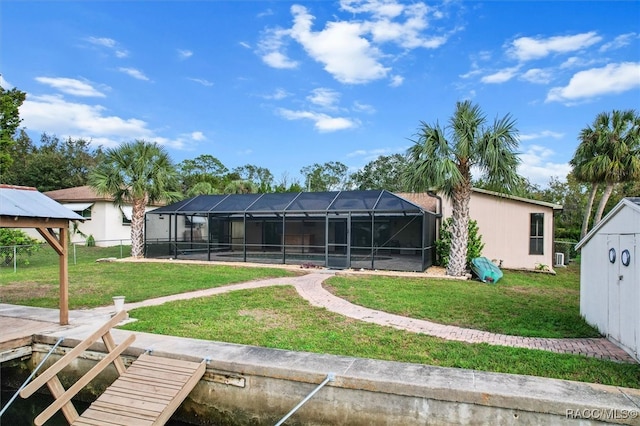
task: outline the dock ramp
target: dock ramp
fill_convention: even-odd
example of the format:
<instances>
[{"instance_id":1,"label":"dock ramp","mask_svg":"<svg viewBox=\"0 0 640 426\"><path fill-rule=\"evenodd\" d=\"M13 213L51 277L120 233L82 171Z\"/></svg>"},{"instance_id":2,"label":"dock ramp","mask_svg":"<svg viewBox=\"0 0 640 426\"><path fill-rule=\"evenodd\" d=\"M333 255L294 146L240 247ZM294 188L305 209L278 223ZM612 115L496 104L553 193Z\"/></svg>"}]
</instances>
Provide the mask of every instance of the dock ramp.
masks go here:
<instances>
[{"instance_id":1,"label":"dock ramp","mask_svg":"<svg viewBox=\"0 0 640 426\"><path fill-rule=\"evenodd\" d=\"M206 361L198 362L179 360L143 354L126 368L120 356L135 340L133 333L116 347L110 329L126 318L126 312L122 311L52 365L21 390L20 396L27 398L46 384L55 399L34 421L35 426L42 425L60 409L70 425L114 425L133 426L164 425L204 375L206 368ZM108 351L107 355L68 389L64 389L57 375L61 371L92 345L98 338L102 339ZM72 398L112 362L120 376L80 416L72 404Z\"/></svg>"}]
</instances>

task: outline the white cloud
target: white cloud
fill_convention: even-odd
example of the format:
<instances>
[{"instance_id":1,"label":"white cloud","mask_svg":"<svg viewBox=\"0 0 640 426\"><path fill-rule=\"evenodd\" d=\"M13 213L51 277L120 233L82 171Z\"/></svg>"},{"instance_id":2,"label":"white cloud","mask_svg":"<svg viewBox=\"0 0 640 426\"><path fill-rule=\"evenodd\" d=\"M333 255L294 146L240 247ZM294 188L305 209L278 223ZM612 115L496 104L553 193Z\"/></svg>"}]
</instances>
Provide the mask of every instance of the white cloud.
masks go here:
<instances>
[{"instance_id":1,"label":"white cloud","mask_svg":"<svg viewBox=\"0 0 640 426\"><path fill-rule=\"evenodd\" d=\"M617 36L613 41L603 44L598 51L603 52L619 49L631 44L634 39L640 38L640 34L633 32L631 33L624 34Z\"/></svg>"},{"instance_id":2,"label":"white cloud","mask_svg":"<svg viewBox=\"0 0 640 426\"><path fill-rule=\"evenodd\" d=\"M280 100L284 99L290 95L286 90L282 88L277 88L273 93L268 95L264 95L263 98L267 99Z\"/></svg>"},{"instance_id":3,"label":"white cloud","mask_svg":"<svg viewBox=\"0 0 640 426\"><path fill-rule=\"evenodd\" d=\"M35 80L43 84L47 85L60 91L60 92L76 96L87 97L105 97L105 95L86 82L80 80L60 77L52 78L54 77L36 77Z\"/></svg>"},{"instance_id":4,"label":"white cloud","mask_svg":"<svg viewBox=\"0 0 640 426\"><path fill-rule=\"evenodd\" d=\"M391 81L389 85L392 87L398 87L402 85L404 81L404 77L397 75L391 77Z\"/></svg>"},{"instance_id":5,"label":"white cloud","mask_svg":"<svg viewBox=\"0 0 640 426\"><path fill-rule=\"evenodd\" d=\"M206 138L203 132L199 131L196 131L191 133L191 139L192 139L196 141L201 141L206 140Z\"/></svg>"},{"instance_id":6,"label":"white cloud","mask_svg":"<svg viewBox=\"0 0 640 426\"><path fill-rule=\"evenodd\" d=\"M0 87L4 88L9 90L14 87L13 85L6 80L2 74L0 74Z\"/></svg>"},{"instance_id":7,"label":"white cloud","mask_svg":"<svg viewBox=\"0 0 640 426\"><path fill-rule=\"evenodd\" d=\"M310 15L304 6L294 5L291 9L294 16L294 24L291 30L291 36L300 43L311 57L324 65L324 69L337 80L343 83L354 84L362 84L385 77L390 69L382 65L378 60L381 55L381 51L362 36L363 30L362 24L347 22L328 22L324 30L314 33L311 28L314 17Z\"/></svg>"},{"instance_id":8,"label":"white cloud","mask_svg":"<svg viewBox=\"0 0 640 426\"><path fill-rule=\"evenodd\" d=\"M598 96L612 94L620 93L640 87L640 62L624 62L622 63L609 64L604 67L591 69L578 72L572 77L567 86L552 88L547 95L546 102L570 102L579 101Z\"/></svg>"},{"instance_id":9,"label":"white cloud","mask_svg":"<svg viewBox=\"0 0 640 426\"><path fill-rule=\"evenodd\" d=\"M263 36L258 45L258 52L265 64L274 68L281 69L293 69L299 66L299 62L289 59L285 52L286 43L285 42L289 35L289 31L277 28L278 29L268 29Z\"/></svg>"},{"instance_id":10,"label":"white cloud","mask_svg":"<svg viewBox=\"0 0 640 426\"><path fill-rule=\"evenodd\" d=\"M312 29L315 18L306 7L299 5L292 5L293 26L289 29L268 29L259 44L258 53L266 64L275 68L294 68L299 66L298 62L290 58L286 51L287 40L292 40L300 44L310 58L323 65L324 69L339 82L349 84L363 84L387 77L391 69L383 62L392 60L398 53L389 53L382 50L383 45L393 44L403 49L402 55L409 49L424 48L436 49L446 43L450 34L461 29L456 28L446 33L442 30L437 30L435 34L425 34L430 26L430 20L441 19L444 15L440 11L421 2L409 4L393 0L341 0L341 9L353 15L366 14L362 19L340 20L336 18L325 23L324 28L318 31ZM395 87L402 83L401 76L393 76L391 85Z\"/></svg>"},{"instance_id":11,"label":"white cloud","mask_svg":"<svg viewBox=\"0 0 640 426\"><path fill-rule=\"evenodd\" d=\"M560 69L567 69L585 67L591 65L596 61L592 60L587 60L581 57L574 56L567 59L560 65Z\"/></svg>"},{"instance_id":12,"label":"white cloud","mask_svg":"<svg viewBox=\"0 0 640 426\"><path fill-rule=\"evenodd\" d=\"M122 72L136 79L142 80L145 81L149 81L149 78L141 71L137 69L133 68L119 67L118 71Z\"/></svg>"},{"instance_id":13,"label":"white cloud","mask_svg":"<svg viewBox=\"0 0 640 426\"><path fill-rule=\"evenodd\" d=\"M355 101L353 104L353 110L358 112L362 112L370 114L372 114L376 112L375 108L371 105L367 104L360 103L362 102Z\"/></svg>"},{"instance_id":14,"label":"white cloud","mask_svg":"<svg viewBox=\"0 0 640 426\"><path fill-rule=\"evenodd\" d=\"M430 8L423 3L418 3L403 5L397 3L379 2L375 1L368 4L372 6L363 11L374 13L374 19L367 22L365 28L372 34L372 40L378 43L393 42L404 48L411 49L420 47L427 48L437 48L446 43L448 37L443 35L425 37L422 32L429 27L427 18ZM401 22L394 21L392 20L401 16L406 19ZM392 10L394 13L387 13Z\"/></svg>"},{"instance_id":15,"label":"white cloud","mask_svg":"<svg viewBox=\"0 0 640 426\"><path fill-rule=\"evenodd\" d=\"M197 78L188 78L188 80L198 83L204 86L209 87L214 85L213 83L205 79Z\"/></svg>"},{"instance_id":16,"label":"white cloud","mask_svg":"<svg viewBox=\"0 0 640 426\"><path fill-rule=\"evenodd\" d=\"M124 58L129 56L129 52L125 49L121 48L116 40L110 38L104 37L94 37L92 36L85 39L88 41L88 42L96 46L105 48L113 52L114 55L119 58Z\"/></svg>"},{"instance_id":17,"label":"white cloud","mask_svg":"<svg viewBox=\"0 0 640 426\"><path fill-rule=\"evenodd\" d=\"M483 83L492 84L497 84L506 82L510 80L515 77L520 67L512 67L510 68L506 68L497 72L493 74L482 77L481 80Z\"/></svg>"},{"instance_id":18,"label":"white cloud","mask_svg":"<svg viewBox=\"0 0 640 426\"><path fill-rule=\"evenodd\" d=\"M568 36L558 36L546 38L542 38L522 37L514 40L508 50L508 54L521 61L526 61L543 58L551 54L558 53L566 53L578 51L591 46L601 41L602 37L598 36L596 32L589 32Z\"/></svg>"},{"instance_id":19,"label":"white cloud","mask_svg":"<svg viewBox=\"0 0 640 426\"><path fill-rule=\"evenodd\" d=\"M545 130L540 132L527 134L520 134L519 138L521 141L525 141L538 139L547 138L560 139L564 137L563 133L556 132Z\"/></svg>"},{"instance_id":20,"label":"white cloud","mask_svg":"<svg viewBox=\"0 0 640 426\"><path fill-rule=\"evenodd\" d=\"M283 69L293 69L298 67L299 63L296 61L290 60L287 56L280 52L269 52L262 57L263 61L268 65L274 68Z\"/></svg>"},{"instance_id":21,"label":"white cloud","mask_svg":"<svg viewBox=\"0 0 640 426\"><path fill-rule=\"evenodd\" d=\"M181 60L185 60L193 56L193 52L189 50L178 49L177 51L179 59Z\"/></svg>"},{"instance_id":22,"label":"white cloud","mask_svg":"<svg viewBox=\"0 0 640 426\"><path fill-rule=\"evenodd\" d=\"M340 94L333 90L325 88L317 88L312 90L312 94L306 97L310 102L316 105L321 107L330 109L335 107L338 102L340 98Z\"/></svg>"},{"instance_id":23,"label":"white cloud","mask_svg":"<svg viewBox=\"0 0 640 426\"><path fill-rule=\"evenodd\" d=\"M115 146L125 140L131 140L141 138L149 138L153 136L145 121L133 118L128 119L106 114L106 109L99 105L91 105L67 101L61 96L45 95L41 96L29 95L23 104L20 111L24 126L33 131L46 132L63 136L83 137L93 142L102 141L105 146Z\"/></svg>"},{"instance_id":24,"label":"white cloud","mask_svg":"<svg viewBox=\"0 0 640 426\"><path fill-rule=\"evenodd\" d=\"M307 119L313 121L316 129L321 132L330 132L357 127L360 124L356 121L342 117L332 117L326 114L309 111L296 111L285 109L279 109L278 111L279 115L288 120L294 120Z\"/></svg>"},{"instance_id":25,"label":"white cloud","mask_svg":"<svg viewBox=\"0 0 640 426\"><path fill-rule=\"evenodd\" d=\"M95 45L102 46L110 49L114 49L116 47L117 43L116 41L110 38L102 37L92 37L94 36L86 38L88 39L86 40Z\"/></svg>"},{"instance_id":26,"label":"white cloud","mask_svg":"<svg viewBox=\"0 0 640 426\"><path fill-rule=\"evenodd\" d=\"M521 79L532 83L539 84L548 84L552 80L553 74L552 70L546 69L534 68L529 70L528 70L520 76Z\"/></svg>"},{"instance_id":27,"label":"white cloud","mask_svg":"<svg viewBox=\"0 0 640 426\"><path fill-rule=\"evenodd\" d=\"M398 153L404 153L406 150L406 148L378 148L366 150L362 149L350 152L345 156L348 158L361 157L363 161L372 161L376 159L381 156L387 156L392 155Z\"/></svg>"},{"instance_id":28,"label":"white cloud","mask_svg":"<svg viewBox=\"0 0 640 426\"><path fill-rule=\"evenodd\" d=\"M520 154L521 163L518 168L518 173L528 179L531 183L543 186L547 186L551 177L557 177L563 181L571 170L571 166L567 163L555 163L552 161L556 153L548 148L536 145L531 145L525 149L524 153Z\"/></svg>"},{"instance_id":29,"label":"white cloud","mask_svg":"<svg viewBox=\"0 0 640 426\"><path fill-rule=\"evenodd\" d=\"M243 42L239 42L239 45L247 49L251 49L251 45L249 43L242 41Z\"/></svg>"}]
</instances>

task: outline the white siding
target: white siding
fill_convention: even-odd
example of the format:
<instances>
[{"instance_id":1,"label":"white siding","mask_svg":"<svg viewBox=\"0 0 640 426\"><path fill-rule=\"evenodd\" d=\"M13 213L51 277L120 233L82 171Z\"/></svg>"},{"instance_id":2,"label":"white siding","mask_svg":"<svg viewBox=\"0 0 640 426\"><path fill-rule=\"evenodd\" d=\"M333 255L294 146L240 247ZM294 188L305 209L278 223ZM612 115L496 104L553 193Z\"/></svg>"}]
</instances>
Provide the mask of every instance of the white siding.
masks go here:
<instances>
[{"instance_id":1,"label":"white siding","mask_svg":"<svg viewBox=\"0 0 640 426\"><path fill-rule=\"evenodd\" d=\"M640 271L640 265L638 261L640 240L640 210L622 202L587 236L588 240L581 242L581 265L580 312L588 323L598 328L600 332L629 352L632 356L640 360ZM630 262L628 266L622 265L621 256L624 249L630 252ZM608 257L610 249L615 250L615 261L611 262Z\"/></svg>"}]
</instances>

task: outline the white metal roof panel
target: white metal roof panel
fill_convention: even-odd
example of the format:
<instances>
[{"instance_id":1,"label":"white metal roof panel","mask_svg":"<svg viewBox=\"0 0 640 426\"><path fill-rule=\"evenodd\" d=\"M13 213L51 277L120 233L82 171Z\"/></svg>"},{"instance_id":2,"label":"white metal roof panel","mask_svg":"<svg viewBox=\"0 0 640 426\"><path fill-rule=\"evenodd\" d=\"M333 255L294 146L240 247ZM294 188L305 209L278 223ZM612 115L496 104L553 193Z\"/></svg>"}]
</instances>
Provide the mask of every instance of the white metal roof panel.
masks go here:
<instances>
[{"instance_id":1,"label":"white metal roof panel","mask_svg":"<svg viewBox=\"0 0 640 426\"><path fill-rule=\"evenodd\" d=\"M7 186L0 186L0 215L6 216L50 218L74 220L85 220L83 217L36 190L31 188Z\"/></svg>"}]
</instances>

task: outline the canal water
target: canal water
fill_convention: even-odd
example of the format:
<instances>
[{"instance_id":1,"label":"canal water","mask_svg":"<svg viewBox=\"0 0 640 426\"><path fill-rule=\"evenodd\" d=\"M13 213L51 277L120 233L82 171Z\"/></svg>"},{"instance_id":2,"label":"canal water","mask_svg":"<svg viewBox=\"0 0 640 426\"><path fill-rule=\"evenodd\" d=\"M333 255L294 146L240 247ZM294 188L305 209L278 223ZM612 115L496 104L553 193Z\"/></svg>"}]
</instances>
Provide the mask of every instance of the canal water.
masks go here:
<instances>
[{"instance_id":1,"label":"canal water","mask_svg":"<svg viewBox=\"0 0 640 426\"><path fill-rule=\"evenodd\" d=\"M34 419L53 402L53 398L49 395L37 393L25 400L19 396L15 399L9 408L0 419L0 426L26 426L33 425ZM68 426L69 424L59 410L46 424L46 426ZM0 393L0 406L4 408L5 404L12 398L16 391L3 389ZM90 404L74 401L74 405L79 413L82 413ZM165 425L172 426L193 426L187 423L181 422L176 420L171 420Z\"/></svg>"}]
</instances>

